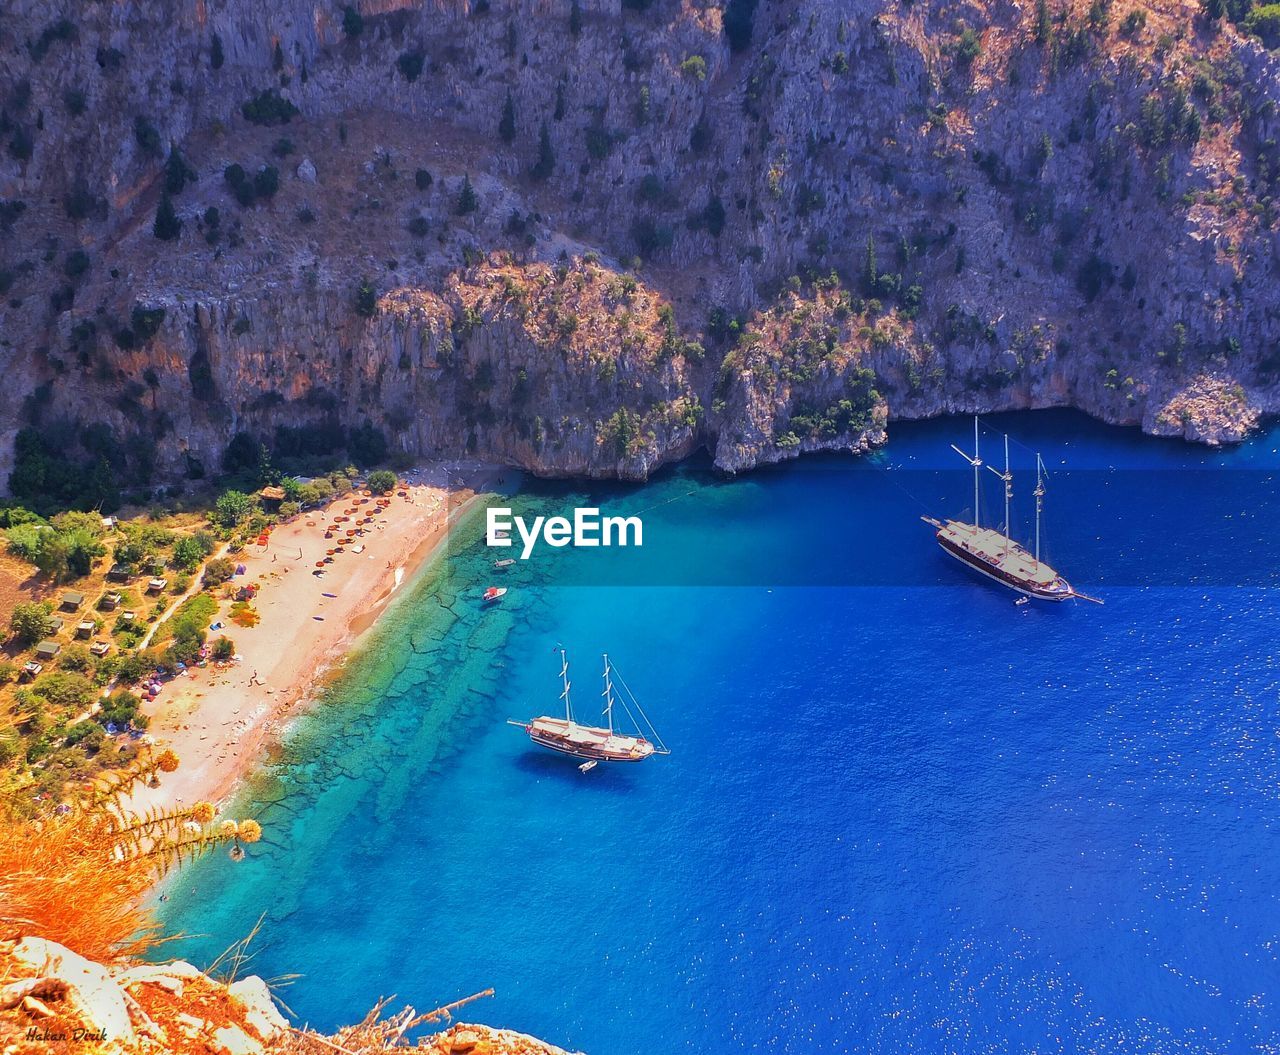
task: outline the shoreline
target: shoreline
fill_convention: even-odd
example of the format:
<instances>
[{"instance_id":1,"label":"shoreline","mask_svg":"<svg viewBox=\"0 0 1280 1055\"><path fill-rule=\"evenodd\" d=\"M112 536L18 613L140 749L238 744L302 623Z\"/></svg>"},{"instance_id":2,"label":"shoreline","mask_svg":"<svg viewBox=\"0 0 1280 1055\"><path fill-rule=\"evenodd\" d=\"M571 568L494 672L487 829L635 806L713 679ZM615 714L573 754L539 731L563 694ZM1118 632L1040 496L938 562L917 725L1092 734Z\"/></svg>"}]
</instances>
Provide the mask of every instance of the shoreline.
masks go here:
<instances>
[{"instance_id":1,"label":"shoreline","mask_svg":"<svg viewBox=\"0 0 1280 1055\"><path fill-rule=\"evenodd\" d=\"M170 748L178 754L181 765L155 788L137 787L124 804L136 813L208 801L221 811L270 755L286 725L315 700L319 691L377 624L398 594L412 586L439 552L455 526L491 488L507 486L514 471L477 463L463 467L469 483L458 485L457 472L438 465L421 466L406 487L397 487L386 515L359 540L363 552L346 551L325 568L323 577L307 573L333 543L324 541L325 528L356 495L340 497L323 509L303 513L272 531L270 550L234 556L247 571L231 580L234 586L259 585L254 602L261 621L245 629L230 621L224 600L215 619L227 624L209 637L225 634L235 641L240 661L220 667L194 668L168 682L160 698L144 709L151 719L149 734L157 749Z\"/></svg>"}]
</instances>

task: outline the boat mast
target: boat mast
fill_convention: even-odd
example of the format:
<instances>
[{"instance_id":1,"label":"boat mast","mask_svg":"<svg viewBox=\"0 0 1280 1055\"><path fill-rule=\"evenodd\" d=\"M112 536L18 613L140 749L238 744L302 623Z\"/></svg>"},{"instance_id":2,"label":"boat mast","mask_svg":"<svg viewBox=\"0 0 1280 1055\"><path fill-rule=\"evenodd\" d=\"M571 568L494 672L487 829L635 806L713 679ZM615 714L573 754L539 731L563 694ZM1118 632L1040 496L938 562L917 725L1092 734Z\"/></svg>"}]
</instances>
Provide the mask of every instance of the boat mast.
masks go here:
<instances>
[{"instance_id":1,"label":"boat mast","mask_svg":"<svg viewBox=\"0 0 1280 1055\"><path fill-rule=\"evenodd\" d=\"M975 449L973 461L974 475L974 522L975 528L980 527L979 507L980 485L980 472L981 462L979 450L979 422L978 415L974 415Z\"/></svg>"},{"instance_id":2,"label":"boat mast","mask_svg":"<svg viewBox=\"0 0 1280 1055\"><path fill-rule=\"evenodd\" d=\"M1041 519L1044 496L1046 492L1043 482L1044 468L1040 454L1036 453L1037 480L1034 493L1035 499L1035 513L1036 517L1035 528L1035 560L1038 565L1040 560Z\"/></svg>"},{"instance_id":3,"label":"boat mast","mask_svg":"<svg viewBox=\"0 0 1280 1055\"><path fill-rule=\"evenodd\" d=\"M603 654L604 668L603 674L604 684L603 695L605 699L605 705L604 712L607 717L609 733L613 734L612 710L614 701L613 694L613 687L610 676L611 670L607 654Z\"/></svg>"},{"instance_id":4,"label":"boat mast","mask_svg":"<svg viewBox=\"0 0 1280 1055\"><path fill-rule=\"evenodd\" d=\"M980 468L983 464L979 455L979 420L977 415L974 416L975 448L974 456L971 456L954 444L950 444L952 448L974 467L974 490L973 525L976 531L980 525L979 507L980 487Z\"/></svg>"},{"instance_id":5,"label":"boat mast","mask_svg":"<svg viewBox=\"0 0 1280 1055\"><path fill-rule=\"evenodd\" d=\"M1004 520L1006 552L1010 541L1010 506L1012 494L1010 465L1009 460L1009 442L1008 435L1004 434L1004 443L1005 465L1003 476L1004 488Z\"/></svg>"},{"instance_id":6,"label":"boat mast","mask_svg":"<svg viewBox=\"0 0 1280 1055\"><path fill-rule=\"evenodd\" d=\"M1004 485L1004 520L1005 552L1007 553L1010 542L1010 506L1012 494L1012 476L1009 464L1009 451L1008 436L1006 433L1004 437L1005 459L1005 465L1003 473L989 465L990 470L1001 479Z\"/></svg>"},{"instance_id":7,"label":"boat mast","mask_svg":"<svg viewBox=\"0 0 1280 1055\"><path fill-rule=\"evenodd\" d=\"M570 683L568 677L568 667L567 654L565 648L560 648L562 660L562 666L561 675L563 686L561 697L565 704L566 721L572 723L573 719L570 701Z\"/></svg>"}]
</instances>

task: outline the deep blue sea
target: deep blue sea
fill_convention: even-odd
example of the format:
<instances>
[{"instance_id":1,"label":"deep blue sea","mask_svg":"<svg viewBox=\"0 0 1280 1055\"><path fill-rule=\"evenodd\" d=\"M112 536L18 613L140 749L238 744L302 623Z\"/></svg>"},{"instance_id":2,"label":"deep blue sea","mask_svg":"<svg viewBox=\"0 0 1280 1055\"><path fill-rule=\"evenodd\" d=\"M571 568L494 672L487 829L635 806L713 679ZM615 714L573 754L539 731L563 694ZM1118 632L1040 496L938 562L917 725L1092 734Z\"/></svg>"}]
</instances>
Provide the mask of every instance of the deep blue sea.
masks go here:
<instances>
[{"instance_id":1,"label":"deep blue sea","mask_svg":"<svg viewBox=\"0 0 1280 1055\"><path fill-rule=\"evenodd\" d=\"M218 852L171 882L164 922L193 936L164 951L205 965L263 919L246 971L302 977L280 992L299 1020L327 1030L359 1018L382 995L430 1008L491 986L497 993L461 1016L526 1031L591 1055L769 1052L1262 1052L1280 1047L1280 742L1278 728L1280 429L1221 453L1105 427L1076 414L1049 412L987 419L1043 455L1049 470L1045 557L1104 604L1023 605L942 555L919 513L957 515L972 507L972 478L948 444L973 444L967 420L894 425L888 447L870 458L819 457L725 481L692 462L640 488L528 484L514 504L543 514L594 501L607 512L644 511L643 550L544 550L500 579L475 517L455 535L453 551L422 574L231 811L258 817L267 834L238 866ZM598 714L600 655L606 649L673 751L669 757L581 774L572 761L538 750L504 721L557 710L558 642L568 648L579 716ZM1031 454L1014 445L1016 532L1030 538ZM983 469L986 509L999 521L1000 480ZM511 588L500 607L481 608L478 592L496 581ZM1001 463L999 441L988 431L983 455Z\"/></svg>"}]
</instances>

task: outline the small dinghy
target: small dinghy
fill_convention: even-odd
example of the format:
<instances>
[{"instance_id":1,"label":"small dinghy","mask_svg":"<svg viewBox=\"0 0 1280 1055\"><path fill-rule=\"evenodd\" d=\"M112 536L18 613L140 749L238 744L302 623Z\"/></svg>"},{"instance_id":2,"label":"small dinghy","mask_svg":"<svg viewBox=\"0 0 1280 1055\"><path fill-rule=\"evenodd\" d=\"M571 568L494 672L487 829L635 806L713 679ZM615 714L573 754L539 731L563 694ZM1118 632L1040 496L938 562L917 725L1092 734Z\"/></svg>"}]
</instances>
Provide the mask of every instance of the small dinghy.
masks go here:
<instances>
[{"instance_id":1,"label":"small dinghy","mask_svg":"<svg viewBox=\"0 0 1280 1055\"><path fill-rule=\"evenodd\" d=\"M507 588L500 588L491 586L485 590L482 596L483 603L488 604L493 603L499 600L508 592Z\"/></svg>"}]
</instances>

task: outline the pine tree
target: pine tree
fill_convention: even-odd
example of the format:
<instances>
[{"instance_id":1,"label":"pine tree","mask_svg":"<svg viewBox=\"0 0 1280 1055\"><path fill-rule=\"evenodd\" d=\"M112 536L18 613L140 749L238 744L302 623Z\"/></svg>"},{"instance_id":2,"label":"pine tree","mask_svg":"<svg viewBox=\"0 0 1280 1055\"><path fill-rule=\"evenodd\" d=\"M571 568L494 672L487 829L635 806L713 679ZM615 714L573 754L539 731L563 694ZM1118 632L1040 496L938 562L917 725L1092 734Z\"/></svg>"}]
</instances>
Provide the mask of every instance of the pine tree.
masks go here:
<instances>
[{"instance_id":1,"label":"pine tree","mask_svg":"<svg viewBox=\"0 0 1280 1055\"><path fill-rule=\"evenodd\" d=\"M158 239L166 241L176 239L181 232L182 222L177 216L170 197L167 193L162 196L160 205L157 211L153 227L153 232Z\"/></svg>"},{"instance_id":2,"label":"pine tree","mask_svg":"<svg viewBox=\"0 0 1280 1055\"><path fill-rule=\"evenodd\" d=\"M469 178L469 174L465 174L460 190L455 211L460 215L465 215L475 211L478 207L478 198Z\"/></svg>"},{"instance_id":3,"label":"pine tree","mask_svg":"<svg viewBox=\"0 0 1280 1055\"><path fill-rule=\"evenodd\" d=\"M505 143L510 143L514 140L516 132L515 111L512 93L508 91L498 129L500 137Z\"/></svg>"},{"instance_id":4,"label":"pine tree","mask_svg":"<svg viewBox=\"0 0 1280 1055\"><path fill-rule=\"evenodd\" d=\"M1048 8L1047 0L1037 0L1036 7L1036 21L1035 38L1037 43L1043 46L1050 42L1052 34L1052 25Z\"/></svg>"},{"instance_id":5,"label":"pine tree","mask_svg":"<svg viewBox=\"0 0 1280 1055\"><path fill-rule=\"evenodd\" d=\"M548 178L554 173L555 159L548 127L544 119L540 126L539 155L537 161L531 170L531 174L535 179L544 180Z\"/></svg>"},{"instance_id":6,"label":"pine tree","mask_svg":"<svg viewBox=\"0 0 1280 1055\"><path fill-rule=\"evenodd\" d=\"M569 21L569 28L572 35L576 37L581 34L582 26L582 12L579 0L572 0Z\"/></svg>"},{"instance_id":7,"label":"pine tree","mask_svg":"<svg viewBox=\"0 0 1280 1055\"><path fill-rule=\"evenodd\" d=\"M194 182L197 176L187 163L176 146L171 145L171 150L166 163L165 174L165 189L168 194L177 195L183 190L188 182Z\"/></svg>"},{"instance_id":8,"label":"pine tree","mask_svg":"<svg viewBox=\"0 0 1280 1055\"><path fill-rule=\"evenodd\" d=\"M872 235L868 235L864 271L864 277L867 289L872 292L876 289L878 281L877 266L874 239Z\"/></svg>"},{"instance_id":9,"label":"pine tree","mask_svg":"<svg viewBox=\"0 0 1280 1055\"><path fill-rule=\"evenodd\" d=\"M377 293L367 278L363 279L357 289L355 301L355 309L358 315L367 318L373 317L377 311Z\"/></svg>"}]
</instances>

